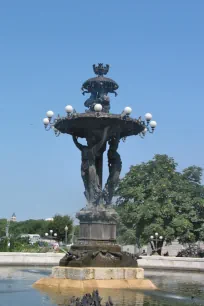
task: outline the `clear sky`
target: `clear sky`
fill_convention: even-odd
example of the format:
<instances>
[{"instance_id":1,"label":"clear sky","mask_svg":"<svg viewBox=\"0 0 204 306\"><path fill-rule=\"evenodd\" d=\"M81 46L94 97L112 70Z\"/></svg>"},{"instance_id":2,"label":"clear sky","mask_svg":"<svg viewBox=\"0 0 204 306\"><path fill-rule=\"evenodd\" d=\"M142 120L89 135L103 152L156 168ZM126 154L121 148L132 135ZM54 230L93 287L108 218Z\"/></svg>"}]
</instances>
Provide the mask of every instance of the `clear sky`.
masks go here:
<instances>
[{"instance_id":1,"label":"clear sky","mask_svg":"<svg viewBox=\"0 0 204 306\"><path fill-rule=\"evenodd\" d=\"M26 0L0 0L0 104L1 126L0 159L0 184L1 202L0 217L9 218L14 211L18 220L51 217L56 213L72 215L85 205L82 180L80 174L80 154L74 145L70 136L64 135L56 138L53 133L44 131L42 120L47 110L64 115L64 106L71 104L80 112L84 111L84 98L80 91L82 82L93 76L92 64L100 62L111 64L109 76L119 83L118 97L111 97L112 112L120 113L125 106L132 106L134 118L151 111L158 125L155 135L149 135L144 139L137 137L130 137L125 143L121 142L120 151L123 162L122 176L126 173L131 165L147 161L157 153L172 156L179 164L179 170L194 164L204 168L204 142L203 138L204 94L204 1L173 0L141 1L131 0L123 1L41 0L30 1Z\"/></svg>"}]
</instances>

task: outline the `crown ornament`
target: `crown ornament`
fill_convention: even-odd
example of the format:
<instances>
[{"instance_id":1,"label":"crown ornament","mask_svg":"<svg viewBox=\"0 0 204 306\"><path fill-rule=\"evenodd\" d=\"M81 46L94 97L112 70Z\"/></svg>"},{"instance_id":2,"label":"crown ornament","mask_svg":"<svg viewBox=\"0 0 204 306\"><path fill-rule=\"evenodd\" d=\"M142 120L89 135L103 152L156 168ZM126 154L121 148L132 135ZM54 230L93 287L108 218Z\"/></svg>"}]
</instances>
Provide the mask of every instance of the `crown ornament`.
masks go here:
<instances>
[{"instance_id":1,"label":"crown ornament","mask_svg":"<svg viewBox=\"0 0 204 306\"><path fill-rule=\"evenodd\" d=\"M94 63L93 67L94 73L98 76L102 76L107 74L109 70L110 65L106 64L104 67L103 63L99 63L97 67Z\"/></svg>"}]
</instances>

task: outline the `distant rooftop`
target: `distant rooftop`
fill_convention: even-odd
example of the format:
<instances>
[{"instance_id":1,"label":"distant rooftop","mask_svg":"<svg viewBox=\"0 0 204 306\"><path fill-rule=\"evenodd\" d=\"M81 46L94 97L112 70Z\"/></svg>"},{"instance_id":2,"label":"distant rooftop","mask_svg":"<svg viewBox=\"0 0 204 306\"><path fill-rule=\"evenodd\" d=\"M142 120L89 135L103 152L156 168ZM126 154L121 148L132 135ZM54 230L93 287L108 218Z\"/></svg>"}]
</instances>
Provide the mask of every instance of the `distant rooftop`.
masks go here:
<instances>
[{"instance_id":1,"label":"distant rooftop","mask_svg":"<svg viewBox=\"0 0 204 306\"><path fill-rule=\"evenodd\" d=\"M45 221L53 221L55 219L51 218L46 218Z\"/></svg>"}]
</instances>

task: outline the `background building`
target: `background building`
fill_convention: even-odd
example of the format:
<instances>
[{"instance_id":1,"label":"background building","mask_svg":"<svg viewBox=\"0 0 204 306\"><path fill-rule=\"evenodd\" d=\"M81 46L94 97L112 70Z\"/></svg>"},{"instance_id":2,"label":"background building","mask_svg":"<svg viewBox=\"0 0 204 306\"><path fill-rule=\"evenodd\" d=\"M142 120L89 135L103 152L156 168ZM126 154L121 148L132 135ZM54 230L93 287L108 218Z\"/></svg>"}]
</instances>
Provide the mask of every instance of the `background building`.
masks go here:
<instances>
[{"instance_id":1,"label":"background building","mask_svg":"<svg viewBox=\"0 0 204 306\"><path fill-rule=\"evenodd\" d=\"M14 212L10 220L10 221L15 222L16 222L16 214Z\"/></svg>"},{"instance_id":2,"label":"background building","mask_svg":"<svg viewBox=\"0 0 204 306\"><path fill-rule=\"evenodd\" d=\"M46 218L45 221L53 221L55 219L51 218Z\"/></svg>"}]
</instances>

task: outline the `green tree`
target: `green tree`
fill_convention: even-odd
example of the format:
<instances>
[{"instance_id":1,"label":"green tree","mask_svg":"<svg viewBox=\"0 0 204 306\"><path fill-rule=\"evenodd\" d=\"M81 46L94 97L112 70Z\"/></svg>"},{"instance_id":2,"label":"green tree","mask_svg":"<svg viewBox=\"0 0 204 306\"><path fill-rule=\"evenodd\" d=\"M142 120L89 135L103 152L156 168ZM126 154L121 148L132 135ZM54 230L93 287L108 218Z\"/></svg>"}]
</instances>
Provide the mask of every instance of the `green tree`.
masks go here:
<instances>
[{"instance_id":1,"label":"green tree","mask_svg":"<svg viewBox=\"0 0 204 306\"><path fill-rule=\"evenodd\" d=\"M8 242L9 244L9 239L4 237L4 239L3 237L0 241L0 252L8 252L9 251Z\"/></svg>"},{"instance_id":2,"label":"green tree","mask_svg":"<svg viewBox=\"0 0 204 306\"><path fill-rule=\"evenodd\" d=\"M69 217L71 216L66 215L62 216L60 215L56 215L55 214L54 219L52 222L48 222L48 230L53 230L53 233L57 233L57 240L60 241L64 241L65 239L65 228L67 225L68 229L68 238L72 239L71 238L71 235L73 227L73 220Z\"/></svg>"},{"instance_id":3,"label":"green tree","mask_svg":"<svg viewBox=\"0 0 204 306\"><path fill-rule=\"evenodd\" d=\"M5 219L0 219L0 237L4 237L6 234L6 228L7 220Z\"/></svg>"},{"instance_id":4,"label":"green tree","mask_svg":"<svg viewBox=\"0 0 204 306\"><path fill-rule=\"evenodd\" d=\"M22 234L38 234L43 237L48 230L48 222L44 220L41 219L37 220L33 220L32 219L28 220L19 222L10 222L10 231L9 231L11 236L18 236Z\"/></svg>"},{"instance_id":5,"label":"green tree","mask_svg":"<svg viewBox=\"0 0 204 306\"><path fill-rule=\"evenodd\" d=\"M191 243L203 239L204 235L203 231L204 213L204 186L201 185L202 170L200 167L192 166L186 169L182 173L176 172L177 163L171 158L166 155L155 155L154 159L144 163L131 167L130 170L120 182L116 194L118 196L117 203L117 209L121 219L119 228L120 240L126 240L126 244L133 240L133 230L135 234L135 241L140 245L148 242L150 235L156 232L165 237L165 240L170 243L173 239L177 238L183 243ZM126 231L130 231L128 236Z\"/></svg>"},{"instance_id":6,"label":"green tree","mask_svg":"<svg viewBox=\"0 0 204 306\"><path fill-rule=\"evenodd\" d=\"M42 237L45 237L45 233L50 231L49 230L51 229L58 234L58 238L56 239L63 240L64 240L65 236L65 231L64 229L67 224L68 228L68 237L69 241L71 239L72 227L72 220L69 216L65 215L65 216L56 215L54 218L54 221L46 221L42 219L37 220L33 220L33 219L17 222L10 222L9 231L10 237L18 237L22 234L38 234ZM0 237L4 237L6 234L6 228L7 220L5 219L0 219ZM76 230L76 234L78 230L78 228L77 227Z\"/></svg>"},{"instance_id":7,"label":"green tree","mask_svg":"<svg viewBox=\"0 0 204 306\"><path fill-rule=\"evenodd\" d=\"M189 233L189 237L185 236L181 237L180 241L185 243L185 242L189 243L200 240L200 241L204 241L204 187L202 184L202 168L195 166L191 166L185 169L184 168L182 175L183 175L184 183L183 192L185 192L185 196L189 204L189 212L184 212L184 216L189 220L191 228L194 229Z\"/></svg>"}]
</instances>

